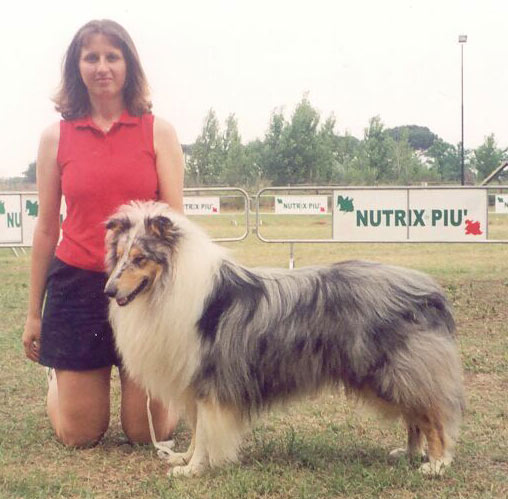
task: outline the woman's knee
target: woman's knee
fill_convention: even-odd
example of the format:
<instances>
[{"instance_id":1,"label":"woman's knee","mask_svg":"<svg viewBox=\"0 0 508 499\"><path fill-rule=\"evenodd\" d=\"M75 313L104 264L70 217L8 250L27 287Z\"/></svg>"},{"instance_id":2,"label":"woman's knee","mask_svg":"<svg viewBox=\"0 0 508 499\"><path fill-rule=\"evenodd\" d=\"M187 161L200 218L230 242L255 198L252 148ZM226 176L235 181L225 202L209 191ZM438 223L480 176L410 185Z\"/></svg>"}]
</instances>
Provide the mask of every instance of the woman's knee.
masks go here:
<instances>
[{"instance_id":1,"label":"woman's knee","mask_svg":"<svg viewBox=\"0 0 508 499\"><path fill-rule=\"evenodd\" d=\"M130 417L126 416L122 417L122 427L125 434L131 443L140 444L151 443L151 438L148 419L146 411L143 411L143 417ZM172 414L172 413L165 409L163 413L152 414L155 437L157 441L168 440L174 431L179 419Z\"/></svg>"},{"instance_id":2,"label":"woman's knee","mask_svg":"<svg viewBox=\"0 0 508 499\"><path fill-rule=\"evenodd\" d=\"M63 444L68 447L85 448L94 446L101 440L108 428L108 423L103 424L102 427L90 425L83 427L79 427L72 423L68 424L63 423L57 428L55 428L57 439Z\"/></svg>"},{"instance_id":3,"label":"woman's knee","mask_svg":"<svg viewBox=\"0 0 508 499\"><path fill-rule=\"evenodd\" d=\"M123 405L121 413L121 418L122 428L125 434L131 443L142 444L151 442L150 430L148 416L146 409L146 400L140 400L140 405L136 408L134 403ZM156 441L167 440L173 432L178 421L161 403L152 401L150 405L151 409L151 414Z\"/></svg>"},{"instance_id":4,"label":"woman's knee","mask_svg":"<svg viewBox=\"0 0 508 499\"><path fill-rule=\"evenodd\" d=\"M57 371L56 380L51 380L48 395L48 413L58 439L65 445L73 447L87 447L92 446L99 442L108 428L110 413L109 390L109 373L107 369L78 373Z\"/></svg>"},{"instance_id":5,"label":"woman's knee","mask_svg":"<svg viewBox=\"0 0 508 499\"><path fill-rule=\"evenodd\" d=\"M79 403L75 406L68 406L60 409L55 426L54 427L57 438L66 446L75 447L87 447L92 446L98 443L106 432L109 425L109 403L104 406L91 405L87 406Z\"/></svg>"},{"instance_id":6,"label":"woman's knee","mask_svg":"<svg viewBox=\"0 0 508 499\"><path fill-rule=\"evenodd\" d=\"M121 419L123 430L129 440L133 443L149 443L151 440L146 404L147 400L146 396L146 392L130 379L122 372L122 396ZM173 411L169 410L159 401L152 399L150 405L151 414L155 433L155 437L158 441L163 440L167 440L173 432L178 422L178 417Z\"/></svg>"},{"instance_id":7,"label":"woman's knee","mask_svg":"<svg viewBox=\"0 0 508 499\"><path fill-rule=\"evenodd\" d=\"M135 424L131 421L122 420L122 428L127 438L131 443L136 444L143 444L150 443L151 439L148 426L140 424Z\"/></svg>"}]
</instances>

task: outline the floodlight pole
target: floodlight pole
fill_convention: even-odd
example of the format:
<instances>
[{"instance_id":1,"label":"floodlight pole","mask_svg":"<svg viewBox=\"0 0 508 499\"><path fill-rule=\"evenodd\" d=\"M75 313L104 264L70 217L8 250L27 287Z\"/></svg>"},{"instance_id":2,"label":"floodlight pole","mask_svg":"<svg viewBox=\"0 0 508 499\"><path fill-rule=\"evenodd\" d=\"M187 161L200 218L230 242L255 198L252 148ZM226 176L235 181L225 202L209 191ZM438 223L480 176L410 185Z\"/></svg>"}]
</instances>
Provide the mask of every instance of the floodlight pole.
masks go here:
<instances>
[{"instance_id":1,"label":"floodlight pole","mask_svg":"<svg viewBox=\"0 0 508 499\"><path fill-rule=\"evenodd\" d=\"M459 35L459 41L461 48L461 185L465 185L465 177L464 154L464 82L463 59L463 51L464 45L467 41L467 35Z\"/></svg>"}]
</instances>

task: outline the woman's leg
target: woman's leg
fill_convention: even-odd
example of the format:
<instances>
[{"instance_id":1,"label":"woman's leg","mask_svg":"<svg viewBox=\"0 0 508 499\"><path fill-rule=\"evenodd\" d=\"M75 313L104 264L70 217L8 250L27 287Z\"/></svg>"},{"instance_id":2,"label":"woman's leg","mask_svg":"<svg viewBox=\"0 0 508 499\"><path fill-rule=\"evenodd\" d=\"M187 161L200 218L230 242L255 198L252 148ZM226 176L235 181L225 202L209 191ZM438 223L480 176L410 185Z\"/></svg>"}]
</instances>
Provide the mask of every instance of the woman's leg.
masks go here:
<instances>
[{"instance_id":1,"label":"woman's leg","mask_svg":"<svg viewBox=\"0 0 508 499\"><path fill-rule=\"evenodd\" d=\"M129 377L124 370L120 369L121 391L122 395L121 406L121 420L123 429L129 440L133 443L147 443L151 442L147 412L146 408L147 402L147 397L146 392ZM175 428L178 422L178 415L164 407L162 403L157 400L152 399L150 403L150 409L152 417L156 439L160 441L168 440Z\"/></svg>"},{"instance_id":2,"label":"woman's leg","mask_svg":"<svg viewBox=\"0 0 508 499\"><path fill-rule=\"evenodd\" d=\"M55 370L55 374L49 382L47 409L50 421L59 440L66 445L71 446L83 447L95 444L100 440L108 428L110 413L110 385L111 367L82 371Z\"/></svg>"}]
</instances>

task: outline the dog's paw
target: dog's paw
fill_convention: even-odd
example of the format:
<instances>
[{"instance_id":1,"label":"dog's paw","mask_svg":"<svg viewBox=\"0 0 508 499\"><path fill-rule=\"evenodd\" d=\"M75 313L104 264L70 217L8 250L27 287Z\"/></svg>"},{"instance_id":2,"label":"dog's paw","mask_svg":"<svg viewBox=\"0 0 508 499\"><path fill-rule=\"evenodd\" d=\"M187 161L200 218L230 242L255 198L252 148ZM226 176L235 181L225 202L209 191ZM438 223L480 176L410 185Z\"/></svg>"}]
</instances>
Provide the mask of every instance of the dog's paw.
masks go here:
<instances>
[{"instance_id":1,"label":"dog's paw","mask_svg":"<svg viewBox=\"0 0 508 499\"><path fill-rule=\"evenodd\" d=\"M172 453L166 456L165 459L168 464L172 467L178 466L182 466L187 465L190 459L189 454L185 452L186 453L180 453L172 452Z\"/></svg>"},{"instance_id":2,"label":"dog's paw","mask_svg":"<svg viewBox=\"0 0 508 499\"><path fill-rule=\"evenodd\" d=\"M412 461L415 460L420 460L425 459L426 455L424 450L410 452L407 448L398 448L391 451L388 456L388 460L390 463L394 463L404 458L406 458Z\"/></svg>"},{"instance_id":3,"label":"dog's paw","mask_svg":"<svg viewBox=\"0 0 508 499\"><path fill-rule=\"evenodd\" d=\"M425 463L421 466L420 466L419 470L422 474L430 476L439 476L443 474L448 466L450 466L452 459L450 458L443 458L445 459L436 460Z\"/></svg>"},{"instance_id":4,"label":"dog's paw","mask_svg":"<svg viewBox=\"0 0 508 499\"><path fill-rule=\"evenodd\" d=\"M406 448L396 448L389 453L388 458L389 462L395 462L403 458L408 456L408 453Z\"/></svg>"},{"instance_id":5,"label":"dog's paw","mask_svg":"<svg viewBox=\"0 0 508 499\"><path fill-rule=\"evenodd\" d=\"M166 450L160 450L160 448L157 452L158 457L163 460L170 462L171 462L174 456L178 456L181 454L172 451Z\"/></svg>"},{"instance_id":6,"label":"dog's paw","mask_svg":"<svg viewBox=\"0 0 508 499\"><path fill-rule=\"evenodd\" d=\"M178 477L179 476L189 477L194 476L199 476L204 470L203 466L189 464L185 466L176 466L172 468L168 471L168 476Z\"/></svg>"},{"instance_id":7,"label":"dog's paw","mask_svg":"<svg viewBox=\"0 0 508 499\"><path fill-rule=\"evenodd\" d=\"M171 450L173 449L175 444L173 440L169 440L167 441L163 441L157 442L154 444L157 449L157 454L160 459L167 460L174 452Z\"/></svg>"}]
</instances>

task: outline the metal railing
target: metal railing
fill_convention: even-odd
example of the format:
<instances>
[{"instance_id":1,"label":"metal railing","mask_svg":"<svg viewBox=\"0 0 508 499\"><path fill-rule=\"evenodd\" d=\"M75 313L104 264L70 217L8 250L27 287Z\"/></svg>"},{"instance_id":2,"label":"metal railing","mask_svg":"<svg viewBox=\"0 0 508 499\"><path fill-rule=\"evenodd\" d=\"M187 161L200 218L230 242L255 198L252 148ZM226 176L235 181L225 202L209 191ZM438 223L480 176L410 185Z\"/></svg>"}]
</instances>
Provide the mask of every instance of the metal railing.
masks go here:
<instances>
[{"instance_id":1,"label":"metal railing","mask_svg":"<svg viewBox=\"0 0 508 499\"><path fill-rule=\"evenodd\" d=\"M496 186L431 186L385 186L381 187L359 186L308 186L286 187L269 187L261 189L256 195L255 202L256 227L255 231L258 239L265 243L280 243L289 244L289 267L294 269L294 245L300 243L364 243L420 244L424 243L437 244L449 243L468 244L508 244L508 239L477 239L469 241L459 240L425 239L419 240L409 239L409 226L406 239L367 239L369 240L326 238L315 239L297 237L277 238L269 238L262 235L261 210L261 199L269 196L265 193L272 192L277 193L312 192L308 195L317 195L327 192L332 196L334 191L346 192L351 191L370 190L385 191L406 190L409 201L409 191L438 190L463 190L467 191L480 190L485 191L494 190L508 190L508 185L500 185ZM486 224L488 231L488 191L485 196ZM334 224L335 208L332 201L332 231Z\"/></svg>"},{"instance_id":2,"label":"metal railing","mask_svg":"<svg viewBox=\"0 0 508 499\"><path fill-rule=\"evenodd\" d=\"M240 241L244 239L248 236L249 232L249 195L244 189L233 187L193 187L191 188L184 188L184 195L191 192L202 193L225 192L229 193L236 192L244 198L244 210L243 214L245 231L240 236L212 238L214 242L231 242Z\"/></svg>"},{"instance_id":3,"label":"metal railing","mask_svg":"<svg viewBox=\"0 0 508 499\"><path fill-rule=\"evenodd\" d=\"M340 240L333 238L316 239L302 238L282 238L271 239L263 236L260 229L261 223L260 201L261 197L266 197L265 193L270 191L277 192L293 192L312 191L312 193L331 191L349 191L372 190L387 191L404 190L411 191L416 190L420 191L425 190L478 190L485 191L497 189L508 189L508 185L501 185L499 186L434 186L430 187L424 186L384 186L380 187L360 186L308 186L286 187L267 187L260 190L255 196L256 234L261 241L268 243L379 243L464 243L469 244L468 241L461 240L457 241L436 239L414 240L409 239L405 240L382 239L370 240ZM484 239L469 242L475 244L488 243L488 244L499 243L508 243L508 239Z\"/></svg>"},{"instance_id":4,"label":"metal railing","mask_svg":"<svg viewBox=\"0 0 508 499\"><path fill-rule=\"evenodd\" d=\"M26 248L31 247L33 234L34 223L29 221L30 218L36 219L37 213L29 216L26 212L28 203L22 203L25 199L34 203L38 195L36 191L7 191L5 192L0 192L0 217L5 216L4 227L0 226L0 239L0 248L6 248L11 249L17 256L19 251L24 253ZM227 193L225 197L232 198L243 198L243 210L240 214L244 220L243 224L244 228L242 233L238 235L227 237L216 237L212 239L217 242L231 242L240 241L246 238L249 233L249 196L246 191L240 188L232 187L193 187L184 189L184 195L192 193L202 194L221 193ZM12 213L1 213L6 211L5 206L8 198L17 197L19 198L12 204L18 204ZM5 233L11 229L14 234L11 236L5 236ZM5 232L1 233L5 228Z\"/></svg>"}]
</instances>

